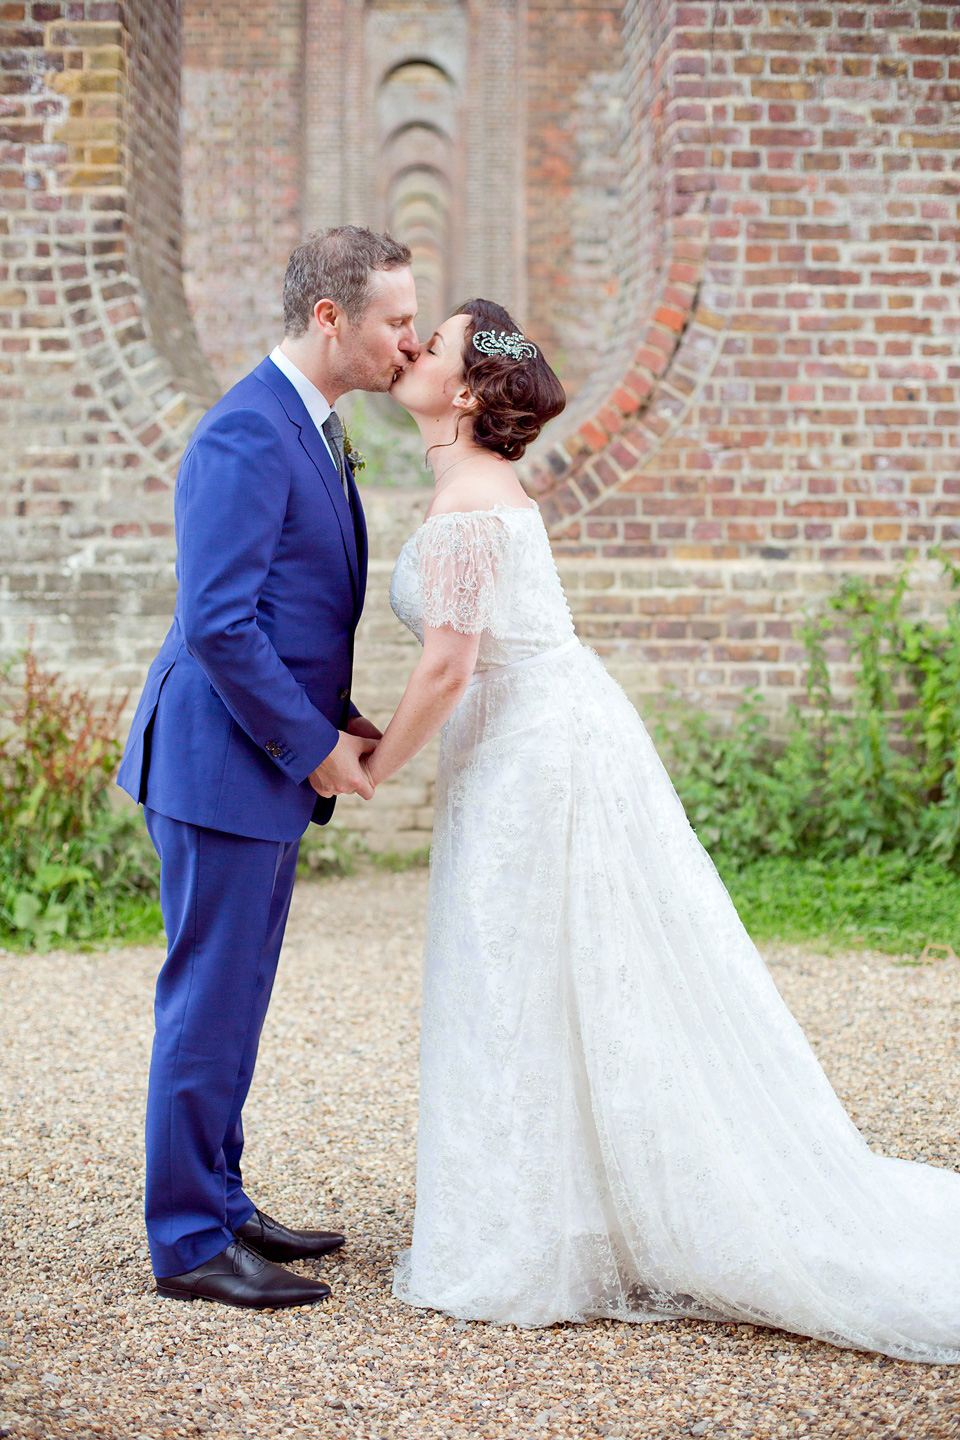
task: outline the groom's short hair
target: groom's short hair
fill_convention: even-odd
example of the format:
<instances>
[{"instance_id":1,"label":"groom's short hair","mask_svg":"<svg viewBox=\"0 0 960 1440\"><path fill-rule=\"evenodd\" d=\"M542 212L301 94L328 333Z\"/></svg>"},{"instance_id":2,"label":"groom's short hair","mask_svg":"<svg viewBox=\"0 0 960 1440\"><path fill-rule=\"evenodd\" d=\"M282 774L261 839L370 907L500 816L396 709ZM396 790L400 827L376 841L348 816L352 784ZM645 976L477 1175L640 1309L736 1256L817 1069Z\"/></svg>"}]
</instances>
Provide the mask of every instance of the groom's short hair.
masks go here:
<instances>
[{"instance_id":1,"label":"groom's short hair","mask_svg":"<svg viewBox=\"0 0 960 1440\"><path fill-rule=\"evenodd\" d=\"M286 335L294 338L306 333L317 302L326 298L337 304L354 324L362 318L369 302L371 272L378 270L391 270L411 265L411 250L390 236L352 225L323 229L308 236L289 257L283 284L284 323Z\"/></svg>"}]
</instances>

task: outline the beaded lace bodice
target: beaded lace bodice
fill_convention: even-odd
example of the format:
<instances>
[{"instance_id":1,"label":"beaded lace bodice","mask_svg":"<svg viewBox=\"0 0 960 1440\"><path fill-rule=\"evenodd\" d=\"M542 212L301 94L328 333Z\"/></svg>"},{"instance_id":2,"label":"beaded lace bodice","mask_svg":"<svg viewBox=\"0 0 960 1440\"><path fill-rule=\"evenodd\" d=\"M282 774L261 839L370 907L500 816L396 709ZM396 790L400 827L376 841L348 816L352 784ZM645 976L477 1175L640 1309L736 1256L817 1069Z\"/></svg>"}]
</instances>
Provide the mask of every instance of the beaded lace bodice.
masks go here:
<instances>
[{"instance_id":1,"label":"beaded lace bodice","mask_svg":"<svg viewBox=\"0 0 960 1440\"><path fill-rule=\"evenodd\" d=\"M498 667L557 646L574 636L573 624L538 507L532 501L529 509L499 505L489 510L434 514L405 542L397 562L390 587L390 602L395 614L423 643L424 625L450 625L464 633L482 632L477 670Z\"/></svg>"}]
</instances>

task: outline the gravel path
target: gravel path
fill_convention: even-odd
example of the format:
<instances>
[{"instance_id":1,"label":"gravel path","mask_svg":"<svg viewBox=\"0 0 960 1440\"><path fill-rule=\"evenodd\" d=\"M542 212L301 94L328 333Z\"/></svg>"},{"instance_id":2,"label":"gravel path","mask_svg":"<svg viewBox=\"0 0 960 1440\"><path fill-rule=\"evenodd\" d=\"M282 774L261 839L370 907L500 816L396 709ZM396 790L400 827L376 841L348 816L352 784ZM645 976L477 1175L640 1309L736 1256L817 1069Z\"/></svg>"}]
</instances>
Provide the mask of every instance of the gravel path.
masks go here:
<instances>
[{"instance_id":1,"label":"gravel path","mask_svg":"<svg viewBox=\"0 0 960 1440\"><path fill-rule=\"evenodd\" d=\"M672 1440L676 1437L880 1437L884 1440L960 1438L960 1368L910 1365L747 1327L688 1323L631 1326L607 1322L535 1332L461 1323L406 1308L389 1295L392 1256L408 1239L413 1200L418 974L426 875L366 873L344 880L299 884L248 1116L246 1175L262 1207L289 1222L327 1222L346 1229L349 1243L338 1259L306 1268L332 1283L334 1299L315 1309L257 1314L159 1300L153 1295L141 1222L141 1126L157 948L92 955L0 956L3 1003L0 1025L0 1436L129 1440L198 1436L344 1440L365 1437L558 1437ZM956 1119L960 969L955 962L907 969L874 952L826 958L792 946L766 950L773 974L866 1138L886 1153L960 1167Z\"/></svg>"}]
</instances>

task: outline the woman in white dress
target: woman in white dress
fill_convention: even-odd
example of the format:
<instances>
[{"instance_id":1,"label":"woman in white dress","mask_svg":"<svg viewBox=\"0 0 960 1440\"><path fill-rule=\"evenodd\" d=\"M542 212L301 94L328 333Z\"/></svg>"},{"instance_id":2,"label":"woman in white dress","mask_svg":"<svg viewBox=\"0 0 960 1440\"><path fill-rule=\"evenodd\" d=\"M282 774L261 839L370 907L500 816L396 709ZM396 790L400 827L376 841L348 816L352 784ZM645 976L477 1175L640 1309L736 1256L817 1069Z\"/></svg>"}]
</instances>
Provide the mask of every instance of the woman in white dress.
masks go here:
<instances>
[{"instance_id":1,"label":"woman in white dress","mask_svg":"<svg viewBox=\"0 0 960 1440\"><path fill-rule=\"evenodd\" d=\"M501 308L475 300L447 320L394 384L393 395L419 422L437 478L426 520L402 548L390 590L394 611L423 643L422 656L368 769L375 785L400 768L441 728L424 977L416 1209L412 1246L399 1260L393 1292L405 1301L468 1319L533 1326L603 1317L635 1321L682 1317L751 1322L911 1360L960 1363L960 1175L874 1154L849 1119L779 994L683 808L639 716L594 654L577 640L538 508L524 493L510 463L564 401L554 372Z\"/></svg>"}]
</instances>

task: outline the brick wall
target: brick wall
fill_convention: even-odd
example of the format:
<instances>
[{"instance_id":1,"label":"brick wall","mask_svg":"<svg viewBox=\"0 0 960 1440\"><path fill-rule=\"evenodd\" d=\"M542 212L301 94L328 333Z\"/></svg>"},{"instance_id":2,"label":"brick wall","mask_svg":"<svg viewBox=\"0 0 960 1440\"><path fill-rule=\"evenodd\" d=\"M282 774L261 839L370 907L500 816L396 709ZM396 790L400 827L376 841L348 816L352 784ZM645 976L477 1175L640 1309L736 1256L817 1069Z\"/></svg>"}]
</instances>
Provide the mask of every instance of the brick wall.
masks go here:
<instances>
[{"instance_id":1,"label":"brick wall","mask_svg":"<svg viewBox=\"0 0 960 1440\"><path fill-rule=\"evenodd\" d=\"M526 7L526 132L525 189L527 304L524 318L530 332L541 342L571 392L590 378L607 343L618 284L617 254L618 212L621 201L623 128L621 6L597 0L559 6L548 0L528 0Z\"/></svg>"},{"instance_id":2,"label":"brick wall","mask_svg":"<svg viewBox=\"0 0 960 1440\"><path fill-rule=\"evenodd\" d=\"M428 494L422 487L405 488L365 490L363 498L370 546L367 596L356 645L353 697L364 712L383 728L392 715L419 654L417 641L398 621L389 607L389 583L400 547L422 521ZM354 797L343 797L337 805L337 818L359 832L374 849L402 852L421 849L430 843L437 742L432 742L401 772L382 787L371 804Z\"/></svg>"},{"instance_id":3,"label":"brick wall","mask_svg":"<svg viewBox=\"0 0 960 1440\"><path fill-rule=\"evenodd\" d=\"M183 95L184 282L200 341L224 390L272 349L282 331L282 280L285 264L303 231L303 0L251 0L220 6L189 0L184 8Z\"/></svg>"},{"instance_id":4,"label":"brick wall","mask_svg":"<svg viewBox=\"0 0 960 1440\"><path fill-rule=\"evenodd\" d=\"M260 358L280 324L279 283L287 255L301 232L331 224L391 225L423 251L423 273L436 287L423 286L428 314L479 293L499 299L549 347L572 391L592 376L608 334L618 282L617 250L622 128L620 5L614 4L557 5L541 0L518 7L513 0L281 0L184 0L184 158L186 287L203 347L224 387ZM388 91L402 67L425 63L436 68L451 93L416 117L436 130L398 136ZM404 207L394 204L392 179L418 162L435 178L442 213L429 234L407 233Z\"/></svg>"},{"instance_id":5,"label":"brick wall","mask_svg":"<svg viewBox=\"0 0 960 1440\"><path fill-rule=\"evenodd\" d=\"M936 613L946 600L931 549L960 553L960 307L957 254L960 165L960 6L688 3L628 0L616 41L614 6L528 6L522 47L516 6L470 6L470 59L488 76L500 55L525 57L513 115L527 181L503 203L524 203L525 273L532 325L576 335L577 295L593 295L582 333L583 387L526 470L548 521L578 626L645 712L667 684L721 712L757 684L775 707L803 694L796 621L848 572L885 578L913 552L918 606ZM100 688L139 684L172 613L171 485L180 448L214 387L185 312L179 265L177 12L175 4L26 3L0 6L0 501L5 541L0 644L9 653L33 622L44 655ZM336 130L369 81L355 0L306 0L305 74L321 75L336 41L347 99L324 129L316 82L295 90L296 6L192 5L188 6L186 153L192 291L200 332L222 382L258 358L273 338L282 247L263 216L289 226L354 217L310 208L342 201L357 174L353 147ZM358 643L357 699L377 719L390 715L413 659L412 642L389 614L385 590L398 545L420 521L423 490L367 491L372 545L370 596ZM425 843L432 795L429 752L367 808L347 803L342 814L388 849ZM614 120L624 131L618 180L611 160ZM614 85L608 47L620 44L623 79ZM563 65L569 65L569 113L561 107ZM383 5L397 23L417 6ZM259 134L271 158L249 156ZM292 184L300 146L304 180Z\"/></svg>"},{"instance_id":6,"label":"brick wall","mask_svg":"<svg viewBox=\"0 0 960 1440\"><path fill-rule=\"evenodd\" d=\"M627 286L617 327L631 336L632 354L588 415L576 414L577 429L540 456L529 479L549 518L560 559L580 569L576 608L582 634L594 640L639 696L671 683L712 705L733 704L745 684L761 684L777 704L803 695L794 625L803 608L848 570L882 577L916 551L922 604L938 609L946 598L928 554L937 543L956 555L960 538L960 412L957 359L960 318L957 199L960 188L960 6L675 4L633 0L626 8L626 68L634 134L648 125L658 151L662 248L648 302L639 311ZM638 250L646 244L649 225L627 212ZM653 23L659 43L639 43Z\"/></svg>"},{"instance_id":7,"label":"brick wall","mask_svg":"<svg viewBox=\"0 0 960 1440\"><path fill-rule=\"evenodd\" d=\"M43 654L100 687L139 683L151 648L140 618L151 613L157 575L170 551L172 468L198 415L216 392L187 315L179 272L178 136L179 73L176 5L133 0L123 6L98 0L34 1L0 7L0 257L0 506L4 531L4 570L0 592L0 643L6 654L19 646L30 624Z\"/></svg>"}]
</instances>

